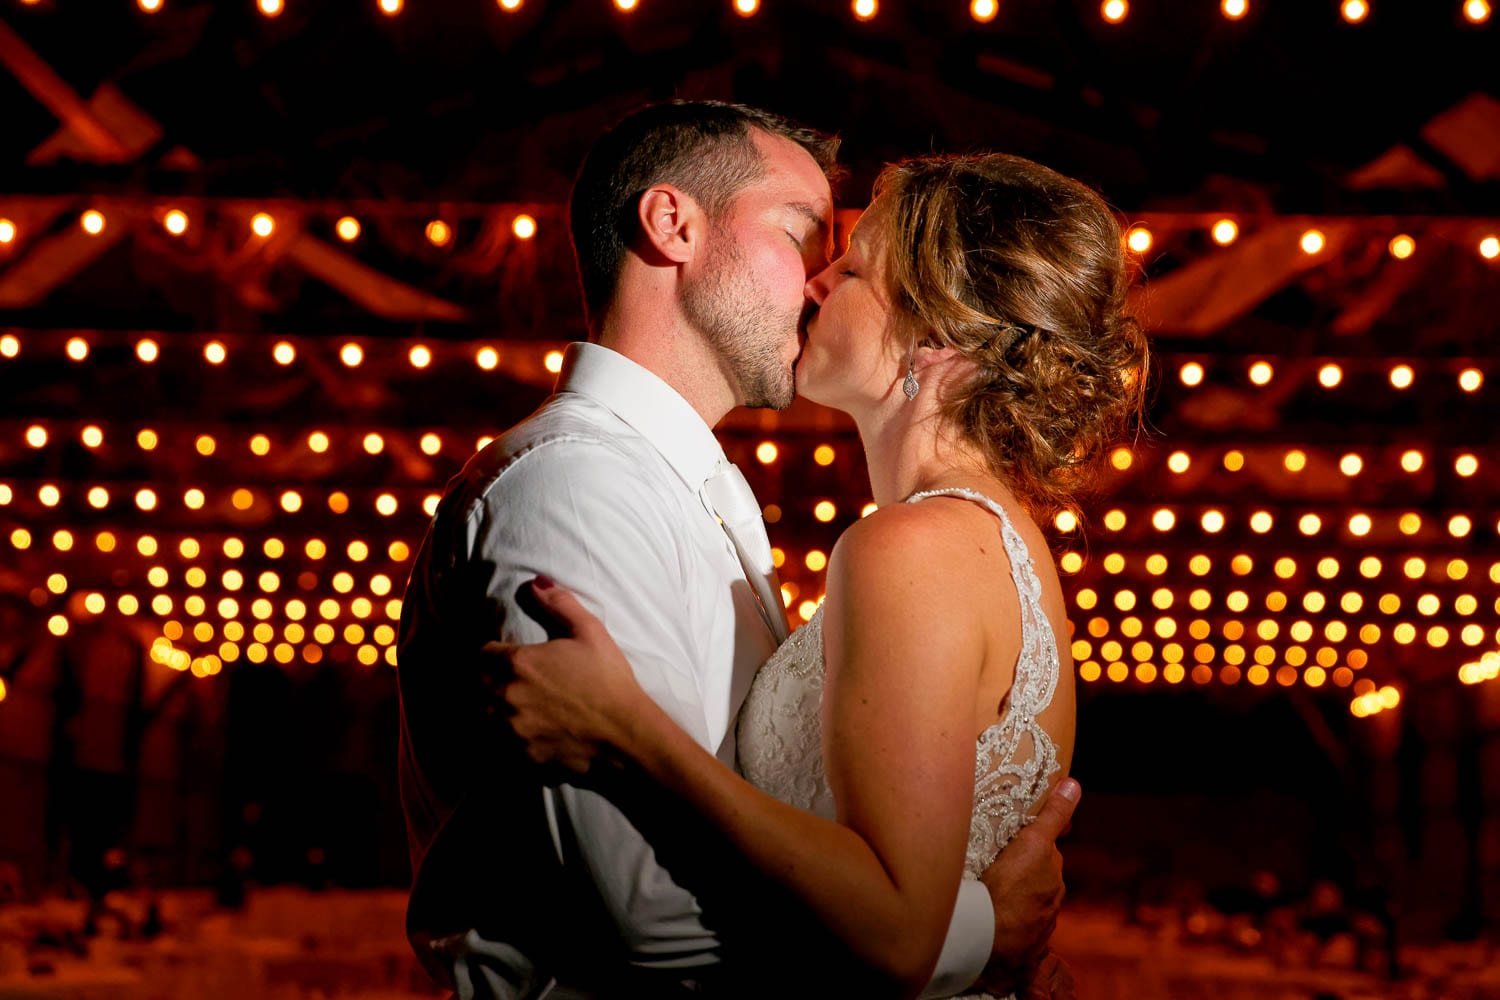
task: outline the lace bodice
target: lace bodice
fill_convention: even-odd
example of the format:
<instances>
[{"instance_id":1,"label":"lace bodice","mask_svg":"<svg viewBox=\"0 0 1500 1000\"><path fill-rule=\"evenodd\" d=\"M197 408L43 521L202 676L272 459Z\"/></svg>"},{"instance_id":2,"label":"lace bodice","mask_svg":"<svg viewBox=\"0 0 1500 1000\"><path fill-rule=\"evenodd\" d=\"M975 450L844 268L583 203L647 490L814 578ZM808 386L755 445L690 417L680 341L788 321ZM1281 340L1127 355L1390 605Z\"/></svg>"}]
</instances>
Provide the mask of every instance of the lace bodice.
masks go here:
<instances>
[{"instance_id":1,"label":"lace bodice","mask_svg":"<svg viewBox=\"0 0 1500 1000\"><path fill-rule=\"evenodd\" d=\"M916 493L906 501L914 503L932 496L958 496L984 506L997 516L1020 604L1022 644L1005 713L977 738L973 810L963 876L974 880L1030 819L1058 768L1056 748L1036 718L1051 703L1058 682L1060 663L1056 639L1041 606L1041 587L1030 554L1003 507L978 492L957 488ZM783 801L831 819L836 815L822 756L820 707L824 674L821 606L805 626L793 633L759 671L737 721L740 771L756 786Z\"/></svg>"}]
</instances>

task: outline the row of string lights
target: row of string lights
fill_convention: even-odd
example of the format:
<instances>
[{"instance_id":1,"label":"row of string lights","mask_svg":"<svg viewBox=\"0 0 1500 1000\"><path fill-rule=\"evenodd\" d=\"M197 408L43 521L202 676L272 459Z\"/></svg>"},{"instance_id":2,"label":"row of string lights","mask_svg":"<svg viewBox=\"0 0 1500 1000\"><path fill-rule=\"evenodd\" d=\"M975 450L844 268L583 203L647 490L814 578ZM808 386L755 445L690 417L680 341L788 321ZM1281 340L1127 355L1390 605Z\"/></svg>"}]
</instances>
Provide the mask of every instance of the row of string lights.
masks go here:
<instances>
[{"instance_id":1,"label":"row of string lights","mask_svg":"<svg viewBox=\"0 0 1500 1000\"><path fill-rule=\"evenodd\" d=\"M1340 0L1336 7L1345 23L1358 24L1365 22L1373 14L1370 0ZM1126 21L1131 11L1130 0L1103 0L1099 7L1099 15L1106 24L1120 24ZM1487 23L1493 10L1488 0L1462 0L1458 9L1469 23L1478 25ZM978 23L994 22L1001 10L1002 0L968 0L968 13ZM1250 13L1251 0L1220 0L1219 9L1224 18L1231 21L1241 20ZM872 21L881 11L879 0L850 0L850 12L858 21ZM742 17L754 17L762 10L761 0L729 0L729 7ZM253 0L261 15L271 18L280 16L286 10L286 0ZM388 16L397 16L406 9L406 0L372 0L376 9ZM640 9L643 0L612 0L614 8L625 15ZM138 8L145 13L154 14L163 10L166 0L136 0ZM521 10L528 0L493 0L500 10L513 13ZM19 0L24 6L38 6L45 0Z\"/></svg>"},{"instance_id":2,"label":"row of string lights","mask_svg":"<svg viewBox=\"0 0 1500 1000\"><path fill-rule=\"evenodd\" d=\"M149 214L163 231L173 237L184 237L194 225L193 217L182 207L160 206ZM1242 236L1241 222L1225 215L1209 222L1205 228L1213 243L1221 247L1233 246ZM429 243L440 248L452 245L455 237L455 222L452 218L433 217L422 224L422 231ZM1133 255L1144 256L1155 246L1156 237L1149 224L1139 223L1127 228L1124 242ZM1385 236L1387 253L1397 260L1411 259L1417 253L1418 241L1411 233L1397 231ZM243 222L253 238L268 240L277 232L278 217L269 211L255 211ZM1313 258L1321 254L1329 247L1326 232L1312 224L1297 237L1297 246L1303 254ZM540 229L535 213L522 211L512 213L508 229L517 240L531 241ZM332 231L343 242L352 244L361 239L365 226L356 215L342 214L333 221ZM77 224L90 236L102 235L111 224L105 208L88 208L79 214ZM1482 231L1472 245L1484 260L1500 260L1500 234ZM12 245L22 233L15 220L0 215L0 247Z\"/></svg>"},{"instance_id":3,"label":"row of string lights","mask_svg":"<svg viewBox=\"0 0 1500 1000\"><path fill-rule=\"evenodd\" d=\"M38 331L32 336L52 345L59 341L63 358L78 363L88 361L99 343L128 340L135 358L144 365L161 361L166 340L174 350L195 352L209 366L223 366L231 361L231 343L239 339L244 349L266 351L265 340L271 340L268 355L278 365L289 368L308 352L332 352L346 369L364 365L372 345L352 338L330 347L330 338L284 338L151 334L144 335L87 333L57 334ZM1475 394L1485 385L1485 371L1464 359L1414 359L1410 362L1396 359L1322 358L1314 371L1317 385L1331 391L1345 385L1347 374L1378 370L1393 390L1407 390L1416 386L1420 376L1451 378L1462 393ZM499 371L506 356L498 345L446 342L439 344L420 342L412 344L383 341L376 348L386 355L399 350L412 370L428 370L438 361L464 361L484 371ZM1181 361L1176 368L1179 382L1189 389L1211 384L1210 370L1223 376L1228 370L1257 387L1269 386L1277 377L1277 366L1265 358L1219 358ZM506 352L527 357L537 353L543 370L556 375L561 370L563 355L557 348L509 347ZM0 361L21 358L25 344L20 333L0 333Z\"/></svg>"},{"instance_id":4,"label":"row of string lights","mask_svg":"<svg viewBox=\"0 0 1500 1000\"><path fill-rule=\"evenodd\" d=\"M1256 535L1270 535L1278 523L1288 526L1283 532L1310 539L1343 533L1350 538L1418 536L1431 524L1435 534L1457 540L1472 538L1483 523L1475 511L1423 515L1415 510L1360 511L1350 514L1340 509L1309 511L1303 503L1300 511L1274 511L1258 506L1238 521ZM301 485L284 488L273 487L227 486L212 494L197 486L184 489L180 498L184 510L248 512L276 508L289 515L312 511L313 491ZM420 508L428 518L435 514L440 495L423 489L369 489L357 505L347 490L335 488L321 498L331 514L365 510L390 518L402 510ZM1212 506L1192 511L1178 505L1151 504L1140 511L1154 531L1165 535L1194 522L1203 536L1215 536L1234 525L1221 508ZM111 484L77 485L77 495L91 508L101 512L119 504L122 493L141 513L165 512L164 497L157 485ZM68 497L61 486L45 480L34 487L35 502L45 509L60 508ZM838 501L826 498L808 501L807 510L817 522L831 523L841 515ZM14 481L0 481L0 508L21 507L27 491ZM1101 519L1108 532L1120 532L1130 520L1125 511L1115 507ZM1063 552L1060 566L1066 573L1079 573L1089 560L1080 552ZM1080 529L1078 516L1066 510L1058 514L1053 524L1064 536ZM1234 575L1248 575L1256 560L1244 553L1230 562ZM765 520L775 525L787 515L781 503L765 507ZM1376 579L1386 567L1373 555L1363 575ZM872 501L853 505L863 517L875 509ZM1283 577L1295 574L1296 559L1287 558L1290 568ZM1407 577L1419 579L1423 572L1408 568ZM1105 572L1120 572L1106 558ZM1166 571L1153 566L1146 567L1154 576ZM1413 555L1409 568L1425 564ZM1195 576L1209 572L1192 567ZM31 539L25 531L16 538ZM1493 529L1500 536L1499 519Z\"/></svg>"},{"instance_id":5,"label":"row of string lights","mask_svg":"<svg viewBox=\"0 0 1500 1000\"><path fill-rule=\"evenodd\" d=\"M164 232L173 237L184 237L194 226L193 217L182 207L166 207L152 213L156 222ZM423 234L434 247L448 247L454 240L454 223L451 219L430 218L423 225ZM250 236L267 241L278 231L278 218L272 212L258 211L251 214L245 224ZM111 218L103 208L89 208L78 215L77 223L81 230L91 236L100 236L111 226ZM338 217L333 224L333 232L345 243L354 243L361 239L365 226L357 216L345 214ZM533 215L520 211L510 219L509 230L519 241L530 241L538 233L538 223ZM0 247L11 245L23 234L16 220L0 216Z\"/></svg>"}]
</instances>

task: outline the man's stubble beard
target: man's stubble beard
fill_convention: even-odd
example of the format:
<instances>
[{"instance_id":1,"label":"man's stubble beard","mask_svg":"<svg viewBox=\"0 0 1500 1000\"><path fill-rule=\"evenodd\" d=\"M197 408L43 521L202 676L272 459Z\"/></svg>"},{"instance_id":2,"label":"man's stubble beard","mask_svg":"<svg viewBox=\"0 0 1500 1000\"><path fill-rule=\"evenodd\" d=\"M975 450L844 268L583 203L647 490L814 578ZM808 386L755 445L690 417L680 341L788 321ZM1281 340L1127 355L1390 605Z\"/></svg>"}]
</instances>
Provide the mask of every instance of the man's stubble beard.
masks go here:
<instances>
[{"instance_id":1,"label":"man's stubble beard","mask_svg":"<svg viewBox=\"0 0 1500 1000\"><path fill-rule=\"evenodd\" d=\"M683 309L687 320L701 332L715 351L727 376L735 383L743 406L781 410L792 404L795 393L795 378L791 367L780 356L785 331L796 329L802 311L781 312L746 275L739 246L727 232L716 230L703 277L684 288Z\"/></svg>"}]
</instances>

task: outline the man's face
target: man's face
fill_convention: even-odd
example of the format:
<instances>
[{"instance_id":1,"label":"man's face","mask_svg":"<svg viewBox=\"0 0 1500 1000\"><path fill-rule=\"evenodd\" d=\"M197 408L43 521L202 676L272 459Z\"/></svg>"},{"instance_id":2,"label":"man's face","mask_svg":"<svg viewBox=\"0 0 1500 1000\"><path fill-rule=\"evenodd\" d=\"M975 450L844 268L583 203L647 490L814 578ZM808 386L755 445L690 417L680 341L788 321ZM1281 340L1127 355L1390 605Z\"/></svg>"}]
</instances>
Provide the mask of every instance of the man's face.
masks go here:
<instances>
[{"instance_id":1,"label":"man's face","mask_svg":"<svg viewBox=\"0 0 1500 1000\"><path fill-rule=\"evenodd\" d=\"M781 409L791 404L794 393L794 367L800 348L800 328L807 305L804 291L808 279L826 264L832 227L832 198L827 179L812 157L795 142L756 131L752 137L763 159L764 175L738 193L709 236L704 266L685 287L683 305L687 317L717 350L740 405Z\"/></svg>"}]
</instances>

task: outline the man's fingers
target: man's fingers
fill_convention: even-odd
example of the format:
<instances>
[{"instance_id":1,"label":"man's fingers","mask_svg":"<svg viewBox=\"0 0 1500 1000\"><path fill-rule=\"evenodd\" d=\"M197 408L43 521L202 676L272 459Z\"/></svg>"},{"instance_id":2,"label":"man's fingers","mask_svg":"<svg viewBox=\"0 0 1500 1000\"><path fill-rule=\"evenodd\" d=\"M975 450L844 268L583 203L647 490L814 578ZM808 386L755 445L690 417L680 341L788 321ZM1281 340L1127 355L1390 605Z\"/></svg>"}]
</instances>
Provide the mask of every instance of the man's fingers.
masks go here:
<instances>
[{"instance_id":1,"label":"man's fingers","mask_svg":"<svg viewBox=\"0 0 1500 1000\"><path fill-rule=\"evenodd\" d=\"M1071 777L1059 783L1049 796L1036 818L1028 827L1052 841L1056 840L1068 825L1081 795L1081 786Z\"/></svg>"}]
</instances>

